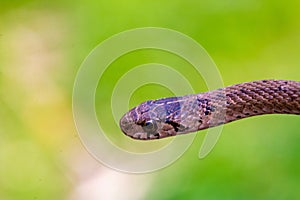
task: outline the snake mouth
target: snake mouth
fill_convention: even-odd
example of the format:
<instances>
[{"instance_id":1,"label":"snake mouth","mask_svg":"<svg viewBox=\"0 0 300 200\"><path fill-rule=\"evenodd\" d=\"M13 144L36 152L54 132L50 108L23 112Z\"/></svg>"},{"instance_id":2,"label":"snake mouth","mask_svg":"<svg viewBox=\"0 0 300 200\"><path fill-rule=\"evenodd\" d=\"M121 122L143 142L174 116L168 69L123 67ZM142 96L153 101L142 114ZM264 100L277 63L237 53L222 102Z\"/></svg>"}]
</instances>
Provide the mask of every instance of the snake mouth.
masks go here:
<instances>
[{"instance_id":1,"label":"snake mouth","mask_svg":"<svg viewBox=\"0 0 300 200\"><path fill-rule=\"evenodd\" d=\"M124 134L134 139L139 140L152 140L159 139L171 136L177 135L178 128L178 124L169 123L165 123L161 126L157 123L155 121L149 120L148 123L151 123L147 125L147 121L141 124L137 124L127 112L120 120L119 123L121 129Z\"/></svg>"}]
</instances>

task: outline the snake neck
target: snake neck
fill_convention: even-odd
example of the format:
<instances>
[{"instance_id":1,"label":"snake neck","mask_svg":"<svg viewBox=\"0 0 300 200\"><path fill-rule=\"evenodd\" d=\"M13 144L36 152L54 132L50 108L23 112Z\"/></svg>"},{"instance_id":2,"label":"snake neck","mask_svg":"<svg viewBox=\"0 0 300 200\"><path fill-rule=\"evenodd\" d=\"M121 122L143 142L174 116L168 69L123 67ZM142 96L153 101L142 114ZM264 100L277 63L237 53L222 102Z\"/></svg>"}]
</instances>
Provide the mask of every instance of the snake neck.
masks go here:
<instances>
[{"instance_id":1,"label":"snake neck","mask_svg":"<svg viewBox=\"0 0 300 200\"><path fill-rule=\"evenodd\" d=\"M264 80L260 81L256 81L247 83L238 84L224 88L225 93L226 97L226 117L225 121L228 122L243 118L257 115L268 114L300 114L300 82L292 81L270 80Z\"/></svg>"}]
</instances>

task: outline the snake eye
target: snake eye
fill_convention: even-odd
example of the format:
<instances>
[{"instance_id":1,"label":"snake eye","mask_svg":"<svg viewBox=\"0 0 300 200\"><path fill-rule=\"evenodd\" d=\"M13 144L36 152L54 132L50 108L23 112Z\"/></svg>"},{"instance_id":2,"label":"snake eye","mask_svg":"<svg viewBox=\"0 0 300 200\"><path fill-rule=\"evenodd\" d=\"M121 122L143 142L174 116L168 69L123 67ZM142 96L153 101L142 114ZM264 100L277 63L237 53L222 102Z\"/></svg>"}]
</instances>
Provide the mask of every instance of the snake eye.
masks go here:
<instances>
[{"instance_id":1,"label":"snake eye","mask_svg":"<svg viewBox=\"0 0 300 200\"><path fill-rule=\"evenodd\" d=\"M145 132L150 133L156 131L157 127L156 122L152 120L148 120L150 121L146 121L142 127Z\"/></svg>"}]
</instances>

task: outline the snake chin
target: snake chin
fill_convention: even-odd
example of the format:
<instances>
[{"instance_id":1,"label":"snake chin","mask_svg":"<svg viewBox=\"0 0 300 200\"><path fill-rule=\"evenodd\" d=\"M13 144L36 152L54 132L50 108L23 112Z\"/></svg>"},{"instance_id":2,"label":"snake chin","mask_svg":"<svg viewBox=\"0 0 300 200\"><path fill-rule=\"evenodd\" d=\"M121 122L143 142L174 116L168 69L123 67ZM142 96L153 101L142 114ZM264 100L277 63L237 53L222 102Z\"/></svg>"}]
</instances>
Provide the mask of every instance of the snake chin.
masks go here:
<instances>
[{"instance_id":1,"label":"snake chin","mask_svg":"<svg viewBox=\"0 0 300 200\"><path fill-rule=\"evenodd\" d=\"M159 133L152 133L148 134L150 133L141 132L137 132L131 135L127 135L134 139L142 140L146 140L159 139L161 138Z\"/></svg>"},{"instance_id":2,"label":"snake chin","mask_svg":"<svg viewBox=\"0 0 300 200\"><path fill-rule=\"evenodd\" d=\"M141 140L152 140L159 139L171 136L177 135L177 133L173 128L171 125L165 125L163 130L161 130L158 132L148 132L138 131L131 132L132 134L125 132L126 135L134 139Z\"/></svg>"}]
</instances>

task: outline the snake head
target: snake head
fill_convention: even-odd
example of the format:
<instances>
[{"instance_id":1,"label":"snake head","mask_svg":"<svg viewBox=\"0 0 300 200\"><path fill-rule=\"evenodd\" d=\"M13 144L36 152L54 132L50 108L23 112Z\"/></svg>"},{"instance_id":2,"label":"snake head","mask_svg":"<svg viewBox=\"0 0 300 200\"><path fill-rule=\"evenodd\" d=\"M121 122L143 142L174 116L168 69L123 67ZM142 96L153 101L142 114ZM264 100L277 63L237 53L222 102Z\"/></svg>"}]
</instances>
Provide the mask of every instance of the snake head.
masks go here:
<instances>
[{"instance_id":1,"label":"snake head","mask_svg":"<svg viewBox=\"0 0 300 200\"><path fill-rule=\"evenodd\" d=\"M166 101L172 99L168 98L163 102L156 100L152 100L144 102L137 106L133 108L123 116L120 120L120 126L123 132L127 135L135 139L146 140L153 139L157 139L169 136L176 135L178 130L176 127L176 122L175 124L168 121L167 114L169 112L170 106L166 106Z\"/></svg>"}]
</instances>

